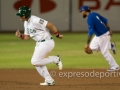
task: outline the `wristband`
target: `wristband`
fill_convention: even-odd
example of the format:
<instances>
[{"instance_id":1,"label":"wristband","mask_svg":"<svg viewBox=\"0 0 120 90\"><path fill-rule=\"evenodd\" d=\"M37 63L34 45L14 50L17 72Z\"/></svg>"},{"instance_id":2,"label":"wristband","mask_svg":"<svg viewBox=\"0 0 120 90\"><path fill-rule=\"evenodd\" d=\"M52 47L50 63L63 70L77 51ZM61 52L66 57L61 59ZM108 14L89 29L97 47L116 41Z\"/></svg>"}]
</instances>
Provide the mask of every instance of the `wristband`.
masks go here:
<instances>
[{"instance_id":1,"label":"wristband","mask_svg":"<svg viewBox=\"0 0 120 90\"><path fill-rule=\"evenodd\" d=\"M53 34L57 35L60 34L58 32L58 31Z\"/></svg>"},{"instance_id":2,"label":"wristband","mask_svg":"<svg viewBox=\"0 0 120 90\"><path fill-rule=\"evenodd\" d=\"M88 39L87 42L88 45L90 43L90 39Z\"/></svg>"},{"instance_id":3,"label":"wristband","mask_svg":"<svg viewBox=\"0 0 120 90\"><path fill-rule=\"evenodd\" d=\"M59 38L59 34L58 31L54 33L57 38Z\"/></svg>"},{"instance_id":4,"label":"wristband","mask_svg":"<svg viewBox=\"0 0 120 90\"><path fill-rule=\"evenodd\" d=\"M108 31L110 31L110 27L107 27Z\"/></svg>"}]
</instances>

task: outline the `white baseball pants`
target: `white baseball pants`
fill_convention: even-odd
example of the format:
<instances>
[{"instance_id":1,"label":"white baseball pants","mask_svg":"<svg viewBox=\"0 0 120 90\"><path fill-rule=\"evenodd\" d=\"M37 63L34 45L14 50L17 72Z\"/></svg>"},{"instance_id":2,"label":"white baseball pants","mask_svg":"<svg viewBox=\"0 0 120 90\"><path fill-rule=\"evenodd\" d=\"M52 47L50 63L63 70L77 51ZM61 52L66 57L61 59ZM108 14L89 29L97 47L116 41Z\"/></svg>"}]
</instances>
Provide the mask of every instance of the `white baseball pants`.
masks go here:
<instances>
[{"instance_id":1,"label":"white baseball pants","mask_svg":"<svg viewBox=\"0 0 120 90\"><path fill-rule=\"evenodd\" d=\"M36 42L36 44L35 48L34 53L31 60L32 65L34 65L40 75L44 78L45 78L45 81L49 82L53 80L49 73L47 69L46 64L53 63L57 63L59 61L57 56L49 56L47 59L46 57L52 50L53 49L55 44L53 39L49 39L51 40L46 40L43 42Z\"/></svg>"},{"instance_id":2,"label":"white baseball pants","mask_svg":"<svg viewBox=\"0 0 120 90\"><path fill-rule=\"evenodd\" d=\"M109 50L110 49L111 49L110 37L109 32L107 32L101 36L97 37L98 36L94 36L90 44L90 46L91 50L100 51L101 51L102 54L107 61L108 61L111 68L115 68L119 66L116 62L112 55L111 54Z\"/></svg>"}]
</instances>

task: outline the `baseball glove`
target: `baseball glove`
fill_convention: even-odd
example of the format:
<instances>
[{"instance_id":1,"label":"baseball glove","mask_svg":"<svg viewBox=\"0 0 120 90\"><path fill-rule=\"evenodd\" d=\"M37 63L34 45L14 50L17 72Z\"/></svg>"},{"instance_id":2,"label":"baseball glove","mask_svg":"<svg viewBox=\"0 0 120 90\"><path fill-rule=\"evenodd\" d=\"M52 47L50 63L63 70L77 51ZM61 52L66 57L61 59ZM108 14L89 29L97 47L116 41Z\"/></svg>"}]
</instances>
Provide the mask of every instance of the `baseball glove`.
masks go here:
<instances>
[{"instance_id":1,"label":"baseball glove","mask_svg":"<svg viewBox=\"0 0 120 90\"><path fill-rule=\"evenodd\" d=\"M84 48L84 51L88 54L93 54L93 53L89 46L88 46Z\"/></svg>"}]
</instances>

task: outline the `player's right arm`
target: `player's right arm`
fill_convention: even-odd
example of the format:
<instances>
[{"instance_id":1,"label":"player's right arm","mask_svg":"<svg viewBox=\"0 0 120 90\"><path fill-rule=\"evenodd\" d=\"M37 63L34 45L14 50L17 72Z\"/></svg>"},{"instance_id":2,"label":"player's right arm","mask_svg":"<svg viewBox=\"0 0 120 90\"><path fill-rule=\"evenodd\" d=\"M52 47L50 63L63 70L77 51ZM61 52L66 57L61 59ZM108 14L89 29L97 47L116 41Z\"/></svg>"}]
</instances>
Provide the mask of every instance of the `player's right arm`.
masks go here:
<instances>
[{"instance_id":1,"label":"player's right arm","mask_svg":"<svg viewBox=\"0 0 120 90\"><path fill-rule=\"evenodd\" d=\"M50 30L54 33L57 38L62 39L63 37L64 36L59 34L57 29L56 28L52 23L48 22L46 26L48 29L49 27L49 31Z\"/></svg>"},{"instance_id":2,"label":"player's right arm","mask_svg":"<svg viewBox=\"0 0 120 90\"><path fill-rule=\"evenodd\" d=\"M90 18L87 20L88 26L88 36L86 44L84 48L86 53L91 54L92 52L92 51L89 46L93 33L94 29L93 21L92 18ZM88 48L89 50L88 51L90 50L90 53L86 51Z\"/></svg>"},{"instance_id":3,"label":"player's right arm","mask_svg":"<svg viewBox=\"0 0 120 90\"><path fill-rule=\"evenodd\" d=\"M29 40L30 38L30 36L29 35L21 34L21 33L18 29L15 34L15 36L22 39L23 40Z\"/></svg>"},{"instance_id":4,"label":"player's right arm","mask_svg":"<svg viewBox=\"0 0 120 90\"><path fill-rule=\"evenodd\" d=\"M87 44L89 45L93 34L94 28L92 17L87 20L88 26L88 35Z\"/></svg>"}]
</instances>

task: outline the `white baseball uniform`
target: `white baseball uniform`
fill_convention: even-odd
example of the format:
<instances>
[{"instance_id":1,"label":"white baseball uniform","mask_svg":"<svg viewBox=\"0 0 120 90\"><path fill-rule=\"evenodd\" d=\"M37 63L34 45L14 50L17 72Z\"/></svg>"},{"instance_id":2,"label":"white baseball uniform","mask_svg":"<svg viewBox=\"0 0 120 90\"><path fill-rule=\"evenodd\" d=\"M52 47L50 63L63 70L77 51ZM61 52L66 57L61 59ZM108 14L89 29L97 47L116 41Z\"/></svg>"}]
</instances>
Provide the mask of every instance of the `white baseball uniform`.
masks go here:
<instances>
[{"instance_id":1,"label":"white baseball uniform","mask_svg":"<svg viewBox=\"0 0 120 90\"><path fill-rule=\"evenodd\" d=\"M57 56L48 56L50 57L46 58L46 55L51 52L54 47L55 43L54 44L54 40L53 40L48 28L46 26L48 22L48 21L45 20L33 15L32 14L28 21L25 21L24 24L25 31L24 32L25 35L30 35L31 38L36 41L36 45L35 48L31 61L32 65L34 65L39 73L44 79L45 77L45 81L50 82L54 81L53 80L48 71L45 65L51 63L58 63L58 61L59 61Z\"/></svg>"}]
</instances>

